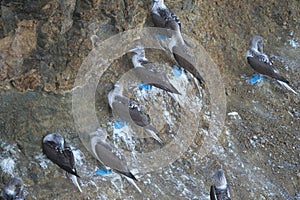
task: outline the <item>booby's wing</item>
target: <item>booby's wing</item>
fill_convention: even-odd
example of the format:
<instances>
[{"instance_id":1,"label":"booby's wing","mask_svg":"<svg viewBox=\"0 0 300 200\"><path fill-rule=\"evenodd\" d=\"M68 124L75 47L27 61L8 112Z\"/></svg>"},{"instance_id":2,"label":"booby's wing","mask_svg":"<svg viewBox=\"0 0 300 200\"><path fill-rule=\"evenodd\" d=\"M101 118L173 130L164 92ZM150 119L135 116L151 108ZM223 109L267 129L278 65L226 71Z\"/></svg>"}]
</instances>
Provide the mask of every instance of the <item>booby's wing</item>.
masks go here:
<instances>
[{"instance_id":1,"label":"booby's wing","mask_svg":"<svg viewBox=\"0 0 300 200\"><path fill-rule=\"evenodd\" d=\"M178 64L187 71L191 73L199 82L201 86L205 88L205 82L203 78L195 67L195 61L193 57L190 54L186 46L184 45L177 46L175 45L172 50L174 57ZM185 57L182 57L183 56Z\"/></svg>"},{"instance_id":2,"label":"booby's wing","mask_svg":"<svg viewBox=\"0 0 300 200\"><path fill-rule=\"evenodd\" d=\"M169 21L175 21L179 26L181 32L181 23L179 19L176 14L175 14L168 8L158 8L160 7L156 8L158 9L152 10L151 14L153 22L156 27L168 28L173 30L172 27L168 27L167 25Z\"/></svg>"},{"instance_id":3,"label":"booby's wing","mask_svg":"<svg viewBox=\"0 0 300 200\"><path fill-rule=\"evenodd\" d=\"M210 189L210 200L218 200L216 194L215 187L212 185Z\"/></svg>"},{"instance_id":4,"label":"booby's wing","mask_svg":"<svg viewBox=\"0 0 300 200\"><path fill-rule=\"evenodd\" d=\"M130 113L131 118L135 123L137 125L144 128L144 129L147 133L161 144L163 145L164 143L159 137L157 134L158 132L156 128L150 124L151 122L149 115L145 113L140 105L136 103L133 99L130 99L129 113Z\"/></svg>"},{"instance_id":5,"label":"booby's wing","mask_svg":"<svg viewBox=\"0 0 300 200\"><path fill-rule=\"evenodd\" d=\"M231 197L227 195L229 195L227 188L226 190L215 190L217 198L217 200L231 200Z\"/></svg>"},{"instance_id":6,"label":"booby's wing","mask_svg":"<svg viewBox=\"0 0 300 200\"><path fill-rule=\"evenodd\" d=\"M67 148L65 149L61 149L53 142L49 141L42 144L43 153L53 162L66 171L78 177L79 177L75 168L75 163L74 156L71 150Z\"/></svg>"},{"instance_id":7,"label":"booby's wing","mask_svg":"<svg viewBox=\"0 0 300 200\"><path fill-rule=\"evenodd\" d=\"M113 112L119 117L128 122L132 122L136 125L143 127L147 126L150 122L150 118L147 114L143 112L141 106L138 104L133 100L123 96L117 95L116 97L115 95L115 100L112 105L113 105Z\"/></svg>"},{"instance_id":8,"label":"booby's wing","mask_svg":"<svg viewBox=\"0 0 300 200\"><path fill-rule=\"evenodd\" d=\"M116 172L120 174L122 174L134 180L137 180L134 176L129 170L124 156L120 151L119 153L118 149L112 146L108 143L105 141L101 140L99 136L95 136L91 138L91 142L92 150L95 155L101 163L102 162L105 166L109 167Z\"/></svg>"},{"instance_id":9,"label":"booby's wing","mask_svg":"<svg viewBox=\"0 0 300 200\"><path fill-rule=\"evenodd\" d=\"M127 97L119 95L116 95L112 103L112 110L114 114L124 120L124 121L131 122L131 118L129 112L129 103L130 99Z\"/></svg>"},{"instance_id":10,"label":"booby's wing","mask_svg":"<svg viewBox=\"0 0 300 200\"><path fill-rule=\"evenodd\" d=\"M159 14L152 12L151 13L152 20L153 22L155 27L158 27L165 28L165 24L166 22Z\"/></svg>"},{"instance_id":11,"label":"booby's wing","mask_svg":"<svg viewBox=\"0 0 300 200\"><path fill-rule=\"evenodd\" d=\"M154 68L154 63L150 62L147 62L147 64L142 65L146 68L141 67L135 68L135 72L137 77L141 80L142 83L145 83L166 91L169 92L177 94L180 94L176 88L172 85L164 72L160 72L153 70Z\"/></svg>"},{"instance_id":12,"label":"booby's wing","mask_svg":"<svg viewBox=\"0 0 300 200\"><path fill-rule=\"evenodd\" d=\"M130 115L132 120L134 121L136 125L143 127L144 127L150 124L150 119L149 115L144 112L143 111L142 107L138 104L132 99L130 99L129 112Z\"/></svg>"},{"instance_id":13,"label":"booby's wing","mask_svg":"<svg viewBox=\"0 0 300 200\"><path fill-rule=\"evenodd\" d=\"M216 188L213 184L210 189L210 200L231 200L231 199L228 188L223 190L220 190L216 189Z\"/></svg>"},{"instance_id":14,"label":"booby's wing","mask_svg":"<svg viewBox=\"0 0 300 200\"><path fill-rule=\"evenodd\" d=\"M286 83L289 84L289 83L283 76L279 75L279 74L275 68L269 62L265 62L260 56L256 55L252 56L254 57L247 57L247 60L251 67L256 71L261 74L266 75L268 76L276 79Z\"/></svg>"},{"instance_id":15,"label":"booby's wing","mask_svg":"<svg viewBox=\"0 0 300 200\"><path fill-rule=\"evenodd\" d=\"M163 144L162 140L156 135L157 131L150 123L151 121L149 115L148 115L143 111L142 107L133 100L126 97L117 95L116 97L115 95L115 100L112 105L113 105L113 111L117 116L121 118L125 121L131 123L132 123L137 126L144 128L149 135L155 139L162 144Z\"/></svg>"}]
</instances>

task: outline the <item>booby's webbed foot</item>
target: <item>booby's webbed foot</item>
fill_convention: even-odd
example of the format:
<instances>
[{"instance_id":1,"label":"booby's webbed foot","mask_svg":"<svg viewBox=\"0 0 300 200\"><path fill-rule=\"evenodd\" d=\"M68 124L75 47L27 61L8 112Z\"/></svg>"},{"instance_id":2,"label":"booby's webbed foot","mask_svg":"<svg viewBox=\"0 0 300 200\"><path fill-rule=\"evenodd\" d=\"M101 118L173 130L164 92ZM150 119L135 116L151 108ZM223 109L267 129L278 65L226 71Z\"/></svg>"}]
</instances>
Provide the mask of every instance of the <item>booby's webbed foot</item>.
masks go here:
<instances>
[{"instance_id":1,"label":"booby's webbed foot","mask_svg":"<svg viewBox=\"0 0 300 200\"><path fill-rule=\"evenodd\" d=\"M251 78L250 77L249 82L252 86L253 85L263 80L263 76L259 74L253 74Z\"/></svg>"}]
</instances>

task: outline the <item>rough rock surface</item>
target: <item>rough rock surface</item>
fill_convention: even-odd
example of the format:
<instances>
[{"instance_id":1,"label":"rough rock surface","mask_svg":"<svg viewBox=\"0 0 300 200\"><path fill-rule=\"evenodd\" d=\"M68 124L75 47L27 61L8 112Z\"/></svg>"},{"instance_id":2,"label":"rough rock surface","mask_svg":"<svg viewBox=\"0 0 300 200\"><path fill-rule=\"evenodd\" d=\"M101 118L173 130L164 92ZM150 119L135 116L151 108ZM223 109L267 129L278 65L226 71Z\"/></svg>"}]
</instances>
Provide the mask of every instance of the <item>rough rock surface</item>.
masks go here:
<instances>
[{"instance_id":1,"label":"rough rock surface","mask_svg":"<svg viewBox=\"0 0 300 200\"><path fill-rule=\"evenodd\" d=\"M223 132L219 139L220 148L203 158L198 152L201 145L201 135L197 134L194 143L181 158L169 166L146 175L138 183L144 194L140 194L124 180L120 181L115 177L96 177L94 170L97 163L81 144L77 135L71 112L72 101L71 92L78 71L84 59L94 47L90 37L96 34L97 40L101 41L123 31L152 25L150 17L151 1L127 0L104 1L100 0L43 0L39 1L27 0L1 0L0 39L0 103L1 134L0 159L12 157L16 164L14 172L21 176L25 184L26 199L204 199L208 196L211 183L211 176L221 163L231 187L233 199L299 199L300 171L299 165L300 137L299 127L300 121L300 106L299 97L288 92L270 79L265 79L262 85L251 86L245 79L250 77L254 72L245 61L245 51L252 36L259 33L265 40L265 52L274 55L279 70L291 83L293 88L299 91L300 85L300 54L300 0L282 1L273 0L267 1L254 0L222 1L174 0L165 2L180 18L184 33L198 40L209 53L221 71L227 95L227 113L236 112L240 115L228 115ZM73 147L80 150L85 156L78 167L78 171L91 172L80 180L84 193L79 193L69 179L65 178L64 172L41 157L41 138L46 134L54 131L62 133ZM128 56L124 56L114 62L99 83L97 94L98 115L106 119L110 117L106 97L115 80L132 67ZM4 184L10 177L0 170L0 187ZM298 47L290 44L298 41ZM42 161L47 163L45 168Z\"/></svg>"}]
</instances>

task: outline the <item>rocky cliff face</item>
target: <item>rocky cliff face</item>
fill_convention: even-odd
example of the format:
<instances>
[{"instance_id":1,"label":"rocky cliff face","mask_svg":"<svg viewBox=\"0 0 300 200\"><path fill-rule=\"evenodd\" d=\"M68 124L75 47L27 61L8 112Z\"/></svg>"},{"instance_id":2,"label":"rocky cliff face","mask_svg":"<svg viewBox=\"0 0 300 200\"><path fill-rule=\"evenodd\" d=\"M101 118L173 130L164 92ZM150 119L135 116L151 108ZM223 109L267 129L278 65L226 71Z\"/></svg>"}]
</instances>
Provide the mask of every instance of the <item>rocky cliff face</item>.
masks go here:
<instances>
[{"instance_id":1,"label":"rocky cliff face","mask_svg":"<svg viewBox=\"0 0 300 200\"><path fill-rule=\"evenodd\" d=\"M93 172L96 162L81 145L76 133L71 111L71 92L78 71L83 61L94 47L93 38L102 41L124 31L153 25L150 18L151 1L127 0L104 1L100 0L64 0L36 1L2 0L1 5L0 36L0 46L1 130L2 151L0 158L12 157L18 165L14 172L24 177L27 199L115 199L142 198L124 179L121 183L115 180L111 183L109 178L96 178ZM254 72L245 61L245 54L249 41L254 34L261 35L265 40L265 52L273 55L274 61L282 75L288 78L297 91L300 87L299 51L300 25L300 0L284 1L262 1L256 0L246 1L216 1L174 0L165 2L181 20L183 33L199 41L217 65L223 78L227 100L227 113L238 112L238 115L227 116L223 133L218 139L219 150L203 157L199 155L198 149L201 144L201 135L196 135L195 143L179 160L167 167L142 177L140 185L145 199L193 198L204 199L208 194L212 182L209 178L214 167L221 163L231 185L233 199L287 199L299 198L299 157L300 143L299 138L300 110L299 97L288 92L269 79L265 79L261 85L252 86L246 81ZM83 193L78 195L68 179L63 179L62 172L53 167L43 169L36 157L40 151L40 138L50 131L61 131L73 145L85 154L84 162L86 177L82 178ZM99 82L96 105L100 107L98 115L106 119L110 117L106 96L115 80L132 67L128 56L124 56L113 62ZM162 60L160 53L150 52L150 57ZM42 179L49 173L55 176L54 181ZM14 152L6 149L12 144ZM125 189L118 191L113 185ZM3 175L1 179L6 180L8 175ZM107 126L104 119L101 123Z\"/></svg>"}]
</instances>

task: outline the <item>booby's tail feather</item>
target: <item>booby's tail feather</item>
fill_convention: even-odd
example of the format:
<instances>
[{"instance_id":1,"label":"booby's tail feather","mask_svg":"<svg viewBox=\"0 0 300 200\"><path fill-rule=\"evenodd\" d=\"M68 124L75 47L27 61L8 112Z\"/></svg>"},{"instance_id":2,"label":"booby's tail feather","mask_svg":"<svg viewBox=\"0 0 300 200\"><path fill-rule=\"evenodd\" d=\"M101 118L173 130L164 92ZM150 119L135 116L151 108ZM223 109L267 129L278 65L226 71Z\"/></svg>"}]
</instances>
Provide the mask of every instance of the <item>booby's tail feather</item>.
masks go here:
<instances>
[{"instance_id":1,"label":"booby's tail feather","mask_svg":"<svg viewBox=\"0 0 300 200\"><path fill-rule=\"evenodd\" d=\"M295 90L290 87L287 83L279 80L277 80L278 83L283 86L287 89L295 94L298 94Z\"/></svg>"},{"instance_id":2,"label":"booby's tail feather","mask_svg":"<svg viewBox=\"0 0 300 200\"><path fill-rule=\"evenodd\" d=\"M73 183L78 189L82 194L82 190L77 180L77 177L75 175L68 173L69 178L70 178Z\"/></svg>"},{"instance_id":3,"label":"booby's tail feather","mask_svg":"<svg viewBox=\"0 0 300 200\"><path fill-rule=\"evenodd\" d=\"M149 126L144 127L147 133L156 140L162 145L164 145L164 143L159 137L156 133L158 132L155 127L151 126L153 125L147 125Z\"/></svg>"},{"instance_id":4,"label":"booby's tail feather","mask_svg":"<svg viewBox=\"0 0 300 200\"><path fill-rule=\"evenodd\" d=\"M131 184L137 189L139 193L142 193L142 191L137 185L134 180L126 176L124 176L129 183Z\"/></svg>"}]
</instances>

